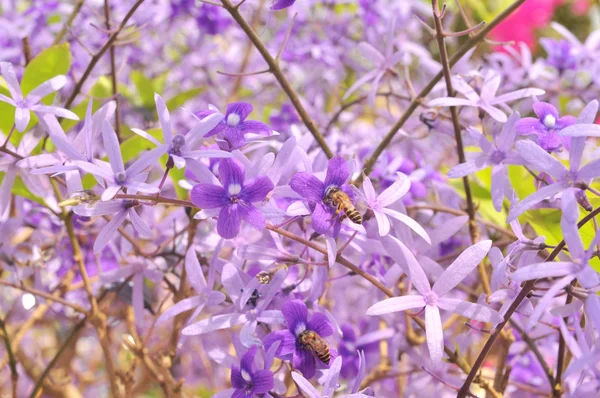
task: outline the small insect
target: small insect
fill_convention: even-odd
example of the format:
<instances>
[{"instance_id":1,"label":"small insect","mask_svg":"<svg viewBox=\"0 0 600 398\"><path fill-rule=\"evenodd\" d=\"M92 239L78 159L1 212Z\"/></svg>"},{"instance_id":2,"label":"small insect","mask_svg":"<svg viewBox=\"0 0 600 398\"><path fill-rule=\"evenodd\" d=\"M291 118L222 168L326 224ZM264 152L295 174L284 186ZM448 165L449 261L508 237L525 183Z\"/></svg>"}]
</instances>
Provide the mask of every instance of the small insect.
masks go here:
<instances>
[{"instance_id":1,"label":"small insect","mask_svg":"<svg viewBox=\"0 0 600 398\"><path fill-rule=\"evenodd\" d=\"M325 201L329 203L336 208L336 216L342 211L352 222L358 224L362 224L362 216L357 210L352 203L348 195L339 188L334 186L332 186L327 189L325 197Z\"/></svg>"},{"instance_id":2,"label":"small insect","mask_svg":"<svg viewBox=\"0 0 600 398\"><path fill-rule=\"evenodd\" d=\"M91 190L84 190L77 192L73 193L70 198L62 201L57 204L61 207L70 206L74 206L79 205L83 203L88 203L88 207L92 207L101 197Z\"/></svg>"},{"instance_id":3,"label":"small insect","mask_svg":"<svg viewBox=\"0 0 600 398\"><path fill-rule=\"evenodd\" d=\"M246 303L246 305L248 305L252 307L252 308L256 308L257 304L257 301L261 296L257 289L254 289L254 290L251 295L248 299ZM241 289L242 293L244 289Z\"/></svg>"},{"instance_id":4,"label":"small insect","mask_svg":"<svg viewBox=\"0 0 600 398\"><path fill-rule=\"evenodd\" d=\"M298 338L300 343L306 348L316 355L324 364L328 365L330 361L330 351L328 346L325 340L315 332L310 330L306 330L300 334Z\"/></svg>"}]
</instances>

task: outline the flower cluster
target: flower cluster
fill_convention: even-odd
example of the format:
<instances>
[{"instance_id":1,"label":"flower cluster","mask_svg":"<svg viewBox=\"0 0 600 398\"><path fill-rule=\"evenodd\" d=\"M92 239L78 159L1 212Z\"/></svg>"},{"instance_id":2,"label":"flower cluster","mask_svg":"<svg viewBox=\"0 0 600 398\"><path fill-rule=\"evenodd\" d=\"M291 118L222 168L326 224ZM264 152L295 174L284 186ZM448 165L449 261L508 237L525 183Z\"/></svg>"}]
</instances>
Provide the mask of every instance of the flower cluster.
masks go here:
<instances>
[{"instance_id":1,"label":"flower cluster","mask_svg":"<svg viewBox=\"0 0 600 398\"><path fill-rule=\"evenodd\" d=\"M5 4L0 15L0 271L0 354L8 366L0 375L0 395L103 396L326 397L457 396L597 396L600 384L600 275L598 271L600 172L598 109L600 93L600 31L590 31L582 42L566 27L550 21L554 7L563 7L582 20L589 17L559 1L540 4L538 18L513 36L505 24L516 23L530 2L507 20L508 11L498 15L492 37L523 40L471 51L488 29L470 21L499 14L494 7L431 8L420 0L334 1L327 0L116 2L67 4L35 0L16 6ZM532 28L554 30L535 51ZM459 48L452 37L471 35ZM462 33L449 30L468 25Z\"/></svg>"}]
</instances>

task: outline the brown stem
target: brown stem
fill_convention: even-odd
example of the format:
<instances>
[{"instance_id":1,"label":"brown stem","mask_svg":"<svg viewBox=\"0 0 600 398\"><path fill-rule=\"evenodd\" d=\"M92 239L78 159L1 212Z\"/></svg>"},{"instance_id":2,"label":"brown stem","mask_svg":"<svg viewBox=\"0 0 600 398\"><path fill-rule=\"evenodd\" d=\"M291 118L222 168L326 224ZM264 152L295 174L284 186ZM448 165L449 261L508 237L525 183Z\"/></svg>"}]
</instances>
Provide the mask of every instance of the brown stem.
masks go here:
<instances>
[{"instance_id":1,"label":"brown stem","mask_svg":"<svg viewBox=\"0 0 600 398\"><path fill-rule=\"evenodd\" d=\"M373 168L378 158L386 147L388 146L397 133L403 126L421 102L426 96L443 77L443 71L439 71L432 79L410 103L404 113L389 131L370 157L366 161L364 167L364 174L369 175ZM524 0L517 0L507 8L475 35L467 40L456 52L449 60L450 67L454 66L464 55L480 41L496 26L505 19L521 5L526 1Z\"/></svg>"},{"instance_id":2,"label":"brown stem","mask_svg":"<svg viewBox=\"0 0 600 398\"><path fill-rule=\"evenodd\" d=\"M438 0L432 0L433 17L436 31L436 38L440 53L440 60L448 94L451 98L456 95L452 82L451 70L444 38L445 34L443 29L442 20L438 5ZM467 175L462 178L467 204L467 211L469 218L469 230L472 244L475 244L479 239L479 233L476 220L475 208L468 177ZM458 159L461 164L466 162L466 160L458 116L458 107L452 106L450 110L457 148ZM480 279L484 292L489 296L492 292L484 261L480 262L478 268Z\"/></svg>"},{"instance_id":3,"label":"brown stem","mask_svg":"<svg viewBox=\"0 0 600 398\"><path fill-rule=\"evenodd\" d=\"M496 332L491 335L477 358L472 368L458 394L456 398L463 398L467 396L471 384L477 375L479 370L498 336L515 311L535 285L535 280L530 280L524 284L519 294L506 313L503 321L496 328ZM600 207L595 209L581 220L577 223L579 229L580 228L600 213ZM545 262L553 261L558 255L565 245L564 238L555 248Z\"/></svg>"},{"instance_id":4,"label":"brown stem","mask_svg":"<svg viewBox=\"0 0 600 398\"><path fill-rule=\"evenodd\" d=\"M57 34L54 39L52 44L53 46L59 44L62 39L63 39L65 35L72 25L74 20L79 13L83 5L85 0L80 0L75 3L73 10L69 16L61 29Z\"/></svg>"},{"instance_id":5,"label":"brown stem","mask_svg":"<svg viewBox=\"0 0 600 398\"><path fill-rule=\"evenodd\" d=\"M283 73L277 61L269 52L265 45L240 13L237 7L232 4L230 0L222 0L222 5L230 14L240 27L246 34L268 65L271 73L273 74L292 103L306 127L311 133L328 158L332 158L334 155L317 128L315 123L304 108L298 96Z\"/></svg>"},{"instance_id":6,"label":"brown stem","mask_svg":"<svg viewBox=\"0 0 600 398\"><path fill-rule=\"evenodd\" d=\"M114 42L110 47L110 65L111 71L112 91L113 97L115 101L116 106L115 113L115 129L119 142L122 140L121 135L121 128L120 105L120 98L118 94L118 83L115 52L115 47ZM109 0L104 0L104 6L105 24L107 31L111 31L110 16L110 9Z\"/></svg>"},{"instance_id":7,"label":"brown stem","mask_svg":"<svg viewBox=\"0 0 600 398\"><path fill-rule=\"evenodd\" d=\"M17 363L16 359L11 347L10 338L7 331L4 320L0 318L0 329L2 332L2 337L4 341L8 357L11 376L13 398L17 398L17 390L18 378Z\"/></svg>"}]
</instances>

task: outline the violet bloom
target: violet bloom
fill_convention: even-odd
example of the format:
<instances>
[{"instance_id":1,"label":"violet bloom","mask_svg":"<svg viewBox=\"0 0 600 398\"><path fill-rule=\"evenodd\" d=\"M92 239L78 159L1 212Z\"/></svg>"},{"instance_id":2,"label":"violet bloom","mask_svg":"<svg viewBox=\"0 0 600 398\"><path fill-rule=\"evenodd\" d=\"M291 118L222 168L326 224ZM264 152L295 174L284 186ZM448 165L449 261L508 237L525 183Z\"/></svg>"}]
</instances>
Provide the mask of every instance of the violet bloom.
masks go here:
<instances>
[{"instance_id":1,"label":"violet bloom","mask_svg":"<svg viewBox=\"0 0 600 398\"><path fill-rule=\"evenodd\" d=\"M246 144L245 134L251 134L265 136L271 136L272 132L271 128L262 122L246 119L253 110L253 105L244 102L228 103L224 118L210 131L204 137L208 137L216 135L218 145L221 149L231 151L241 148ZM201 119L218 112L215 108L209 110L197 112L196 115Z\"/></svg>"},{"instance_id":2,"label":"violet bloom","mask_svg":"<svg viewBox=\"0 0 600 398\"><path fill-rule=\"evenodd\" d=\"M103 167L85 161L75 160L74 163L82 170L94 175L94 176L103 178L106 182L107 186L101 197L103 201L111 200L123 188L128 188L137 191L150 194L159 192L159 188L137 180L135 177L139 175L143 170L152 165L159 158L162 153L162 148L157 148L145 153L135 162L125 169L121 153L120 145L115 132L110 124L105 120L102 133L104 148L108 155L112 172Z\"/></svg>"},{"instance_id":3,"label":"violet bloom","mask_svg":"<svg viewBox=\"0 0 600 398\"><path fill-rule=\"evenodd\" d=\"M132 128L132 131L155 144L159 148L163 148L161 153L167 153L173 161L174 165L179 169L186 166L186 160L194 160L203 157L220 158L231 157L230 153L219 150L198 150L201 139L219 123L223 119L222 115L216 113L208 116L197 123L186 135L180 134L173 135L171 119L170 114L162 97L155 93L154 97L158 116L163 135L164 144L162 144L154 137L141 129Z\"/></svg>"},{"instance_id":4,"label":"violet bloom","mask_svg":"<svg viewBox=\"0 0 600 398\"><path fill-rule=\"evenodd\" d=\"M563 192L563 199L560 204L564 214L573 209L568 209L567 204L574 204L569 200L564 200L565 194L572 195L582 204L588 207L589 203L585 195L585 190L592 179L600 176L600 159L591 162L581 168L581 159L585 144L585 137L579 137L571 139L571 149L569 155L570 165L568 169L558 160L534 143L529 141L519 141L516 145L516 150L534 170L545 172L555 178L555 182L545 186L517 203L511 210L508 217L508 223L512 221L536 204L546 199L551 198L559 193ZM594 100L584 108L578 118L578 123L568 129L577 129L580 124L585 127L587 123L591 123L596 115L598 107L598 102Z\"/></svg>"},{"instance_id":5,"label":"violet bloom","mask_svg":"<svg viewBox=\"0 0 600 398\"><path fill-rule=\"evenodd\" d=\"M576 68L577 60L574 47L572 46L570 42L564 39L558 40L547 38L540 39L540 43L547 53L546 62L550 65L557 69L560 74L566 70L572 70Z\"/></svg>"},{"instance_id":6,"label":"violet bloom","mask_svg":"<svg viewBox=\"0 0 600 398\"><path fill-rule=\"evenodd\" d=\"M514 112L504 125L500 133L494 136L493 142L478 131L472 128L467 129L469 133L477 142L482 151L479 153L468 152L469 160L452 168L448 173L449 178L460 178L492 166L491 196L496 211L500 211L505 197L510 200L513 200L514 193L508 175L508 170L507 165L519 165L524 163L523 158L514 150L514 146L516 139L516 133L515 126L520 116L518 112Z\"/></svg>"},{"instance_id":7,"label":"violet bloom","mask_svg":"<svg viewBox=\"0 0 600 398\"><path fill-rule=\"evenodd\" d=\"M291 104L286 103L282 105L279 113L270 116L269 121L275 130L279 131L288 130L291 125L301 122L297 115L295 109Z\"/></svg>"},{"instance_id":8,"label":"violet bloom","mask_svg":"<svg viewBox=\"0 0 600 398\"><path fill-rule=\"evenodd\" d=\"M320 234L324 234L334 225L334 236L338 236L341 226L340 219L343 213L336 216L336 209L326 203L326 195L329 188L334 187L339 188L348 195L350 199L354 198L350 185L346 183L349 177L349 170L346 162L341 156L337 156L329 160L326 177L324 182L320 181L317 177L307 172L299 172L295 173L290 182L290 187L298 194L309 201L312 213L312 226L316 233Z\"/></svg>"},{"instance_id":9,"label":"violet bloom","mask_svg":"<svg viewBox=\"0 0 600 398\"><path fill-rule=\"evenodd\" d=\"M434 365L442 361L444 350L444 340L440 309L453 312L468 318L484 322L500 323L504 318L496 311L483 305L452 298L444 297L466 277L470 274L485 257L492 245L491 240L482 241L466 249L443 273L431 287L423 269L409 249L401 242L396 240L403 253L409 272L411 282L419 294L386 299L371 306L367 311L367 315L380 315L412 309L425 309L426 337L431 359Z\"/></svg>"},{"instance_id":10,"label":"violet bloom","mask_svg":"<svg viewBox=\"0 0 600 398\"><path fill-rule=\"evenodd\" d=\"M253 203L263 201L269 192L273 191L274 185L267 176L259 176L245 183L245 174L243 169L234 161L230 159L222 159L219 163L219 180L223 186L208 184L199 184L194 186L191 193L191 200L197 206L204 209L220 209L217 225L217 231L222 238L229 239L236 237L240 231L241 221L245 221L255 228L262 231L266 228L266 219Z\"/></svg>"},{"instance_id":11,"label":"violet bloom","mask_svg":"<svg viewBox=\"0 0 600 398\"><path fill-rule=\"evenodd\" d=\"M272 372L267 369L259 370L255 370L254 361L257 349L254 345L242 357L240 363L240 367L233 365L231 369L231 384L234 389L231 398L251 398L257 395L268 393L274 386L274 377Z\"/></svg>"},{"instance_id":12,"label":"violet bloom","mask_svg":"<svg viewBox=\"0 0 600 398\"><path fill-rule=\"evenodd\" d=\"M569 115L559 117L557 109L551 104L544 102L537 102L532 105L537 118L527 117L520 120L515 124L516 131L521 135L531 135L535 136L538 144L545 150L549 152L560 151L564 145L568 150L569 146L569 138L559 135L559 131L576 123L576 118Z\"/></svg>"},{"instance_id":13,"label":"violet bloom","mask_svg":"<svg viewBox=\"0 0 600 398\"><path fill-rule=\"evenodd\" d=\"M24 131L29 123L30 119L30 110L39 114L46 113L73 120L79 120L78 116L69 110L52 106L41 104L41 100L48 95L60 89L65 85L67 81L64 75L55 76L32 90L24 98L12 64L8 62L1 62L0 69L12 98L0 94L0 101L5 102L16 107L15 112L15 127L20 132Z\"/></svg>"},{"instance_id":14,"label":"violet bloom","mask_svg":"<svg viewBox=\"0 0 600 398\"><path fill-rule=\"evenodd\" d=\"M310 379L314 376L317 366L327 368L328 366L320 361L311 351L301 344L299 338L302 333L306 331L312 331L318 334L322 338L332 335L334 330L332 325L328 318L324 314L318 313L314 313L309 322L308 317L308 311L305 303L300 300L292 300L285 303L282 308L282 312L287 324L288 329L269 333L264 339L264 344L267 349L277 341L281 342L277 350L275 356L283 360L293 360L293 366L303 374L306 379ZM332 361L334 356L332 351Z\"/></svg>"},{"instance_id":15,"label":"violet bloom","mask_svg":"<svg viewBox=\"0 0 600 398\"><path fill-rule=\"evenodd\" d=\"M354 328L349 324L345 324L340 327L342 331L342 338L340 342L338 351L343 361L343 366L340 373L342 377L347 378L354 377L359 373L360 365L364 358L361 358L361 353L368 352L376 352L379 346L379 342L393 337L395 333L394 329L387 328L369 332L357 338Z\"/></svg>"},{"instance_id":16,"label":"violet bloom","mask_svg":"<svg viewBox=\"0 0 600 398\"><path fill-rule=\"evenodd\" d=\"M505 113L495 106L498 105L506 105L506 102L512 101L533 96L537 96L545 94L544 90L537 88L529 88L521 89L500 95L496 96L497 91L500 86L502 80L501 76L490 70L486 75L478 93L460 76L454 76L452 79L455 90L464 95L467 99L452 97L444 97L435 99L429 102L427 106L468 106L477 107L487 113L498 122L507 123L507 117Z\"/></svg>"}]
</instances>

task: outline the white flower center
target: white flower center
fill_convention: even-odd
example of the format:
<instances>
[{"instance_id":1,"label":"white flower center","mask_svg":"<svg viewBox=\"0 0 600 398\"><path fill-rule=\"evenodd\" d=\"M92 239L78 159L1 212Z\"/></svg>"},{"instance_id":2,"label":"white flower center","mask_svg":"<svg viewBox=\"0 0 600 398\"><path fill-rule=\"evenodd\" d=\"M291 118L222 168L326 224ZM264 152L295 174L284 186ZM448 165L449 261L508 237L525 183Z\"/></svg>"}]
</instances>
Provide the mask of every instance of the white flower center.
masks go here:
<instances>
[{"instance_id":1,"label":"white flower center","mask_svg":"<svg viewBox=\"0 0 600 398\"><path fill-rule=\"evenodd\" d=\"M227 124L231 126L236 126L238 125L240 121L240 117L238 114L232 113L227 118Z\"/></svg>"},{"instance_id":2,"label":"white flower center","mask_svg":"<svg viewBox=\"0 0 600 398\"><path fill-rule=\"evenodd\" d=\"M294 329L294 334L296 337L300 335L300 334L306 330L306 325L303 323L298 323L296 326L295 331Z\"/></svg>"},{"instance_id":3,"label":"white flower center","mask_svg":"<svg viewBox=\"0 0 600 398\"><path fill-rule=\"evenodd\" d=\"M543 124L548 128L554 128L556 124L556 119L553 115L549 114L545 116L543 120Z\"/></svg>"},{"instance_id":4,"label":"white flower center","mask_svg":"<svg viewBox=\"0 0 600 398\"><path fill-rule=\"evenodd\" d=\"M241 185L237 184L231 184L230 186L229 184L228 191L231 196L238 195L241 191Z\"/></svg>"},{"instance_id":5,"label":"white flower center","mask_svg":"<svg viewBox=\"0 0 600 398\"><path fill-rule=\"evenodd\" d=\"M241 369L241 374L244 380L249 383L252 381L250 374L245 370L243 369Z\"/></svg>"}]
</instances>

